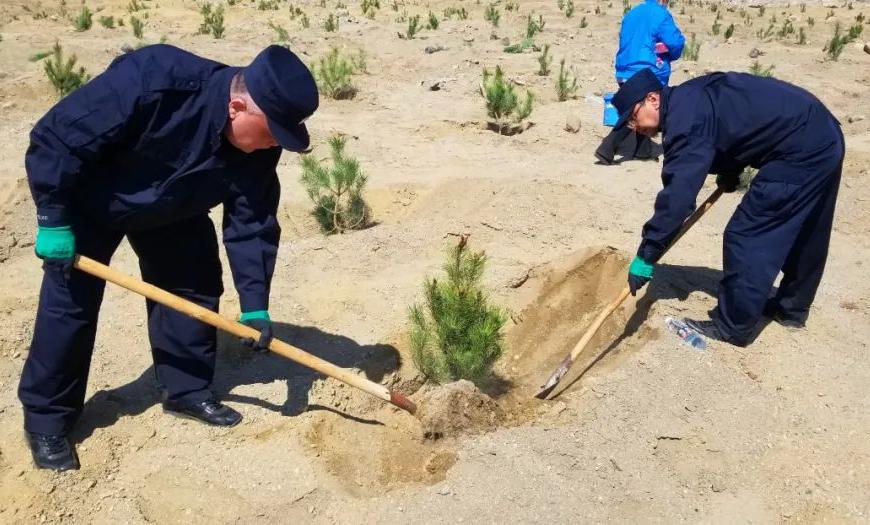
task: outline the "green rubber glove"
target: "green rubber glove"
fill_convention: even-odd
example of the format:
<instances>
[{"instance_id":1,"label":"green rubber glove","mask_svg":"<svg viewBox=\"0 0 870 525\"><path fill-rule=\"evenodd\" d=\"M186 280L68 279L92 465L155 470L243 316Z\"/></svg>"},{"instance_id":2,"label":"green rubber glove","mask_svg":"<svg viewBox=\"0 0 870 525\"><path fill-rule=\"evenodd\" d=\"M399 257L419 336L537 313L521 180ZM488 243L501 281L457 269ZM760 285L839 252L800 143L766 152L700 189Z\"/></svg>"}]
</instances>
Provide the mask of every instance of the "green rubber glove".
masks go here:
<instances>
[{"instance_id":1,"label":"green rubber glove","mask_svg":"<svg viewBox=\"0 0 870 525\"><path fill-rule=\"evenodd\" d=\"M245 312L241 313L239 320L241 323L260 331L260 336L258 341L251 338L241 338L242 344L258 352L264 352L268 350L269 344L273 336L271 320L267 310L258 310L260 311Z\"/></svg>"},{"instance_id":2,"label":"green rubber glove","mask_svg":"<svg viewBox=\"0 0 870 525\"><path fill-rule=\"evenodd\" d=\"M631 263L629 268L628 281L629 286L632 296L635 296L638 290L639 290L651 280L653 274L654 266L638 256L636 256Z\"/></svg>"},{"instance_id":3,"label":"green rubber glove","mask_svg":"<svg viewBox=\"0 0 870 525\"><path fill-rule=\"evenodd\" d=\"M35 245L35 251L37 256L44 259L72 259L75 253L75 237L70 226L48 227L42 227L38 227Z\"/></svg>"}]
</instances>

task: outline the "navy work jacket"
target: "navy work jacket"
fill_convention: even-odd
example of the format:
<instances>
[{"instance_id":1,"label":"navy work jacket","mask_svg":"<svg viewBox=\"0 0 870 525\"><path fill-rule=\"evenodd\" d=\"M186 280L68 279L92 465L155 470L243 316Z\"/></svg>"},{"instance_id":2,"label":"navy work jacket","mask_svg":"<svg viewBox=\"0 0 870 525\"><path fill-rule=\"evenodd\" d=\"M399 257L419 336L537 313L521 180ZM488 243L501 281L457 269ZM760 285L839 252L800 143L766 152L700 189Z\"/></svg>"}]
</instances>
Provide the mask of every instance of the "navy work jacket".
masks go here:
<instances>
[{"instance_id":1,"label":"navy work jacket","mask_svg":"<svg viewBox=\"0 0 870 525\"><path fill-rule=\"evenodd\" d=\"M147 230L203 214L223 203L223 239L243 311L266 310L280 232L276 217L280 188L275 169L281 154L280 147L246 154L230 145L222 134L227 124L230 81L240 68L227 66L167 45L154 45L120 56L111 63L107 70L60 101L34 127L25 161L30 186L36 205L39 226L71 225L81 220L119 231Z\"/></svg>"},{"instance_id":2,"label":"navy work jacket","mask_svg":"<svg viewBox=\"0 0 870 525\"><path fill-rule=\"evenodd\" d=\"M742 73L727 72L701 76L674 87L663 87L660 111L660 126L663 137L664 161L661 175L663 186L656 199L654 216L643 226L643 240L636 255L650 262L655 262L689 215L694 211L696 199L708 173L737 176L749 165L755 168L768 167L758 173L756 180L803 184L815 176L823 175L812 167L840 140L831 123L837 121L822 103L806 90L779 80Z\"/></svg>"}]
</instances>

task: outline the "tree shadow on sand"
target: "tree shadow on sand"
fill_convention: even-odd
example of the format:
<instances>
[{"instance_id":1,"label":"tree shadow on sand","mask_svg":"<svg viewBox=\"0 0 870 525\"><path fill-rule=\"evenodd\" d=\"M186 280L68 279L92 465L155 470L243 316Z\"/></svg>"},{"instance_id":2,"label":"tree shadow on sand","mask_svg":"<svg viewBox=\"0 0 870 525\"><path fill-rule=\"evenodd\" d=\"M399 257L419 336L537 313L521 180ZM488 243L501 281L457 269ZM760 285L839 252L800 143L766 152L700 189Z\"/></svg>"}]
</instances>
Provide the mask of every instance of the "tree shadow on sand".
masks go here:
<instances>
[{"instance_id":1,"label":"tree shadow on sand","mask_svg":"<svg viewBox=\"0 0 870 525\"><path fill-rule=\"evenodd\" d=\"M251 404L289 416L297 415L309 409L330 409L308 404L308 394L314 381L324 376L283 357L270 353L255 353L243 346L234 335L219 332L216 373L211 389L219 400ZM398 369L401 363L399 352L394 346L385 344L361 345L347 337L322 331L315 327L273 323L273 331L276 338L341 367L360 369L370 381L379 382L388 374ZM77 444L91 436L96 429L111 426L122 417L140 414L161 401L161 392L151 365L138 378L127 384L111 390L100 390L86 401L82 415L71 437ZM231 393L237 386L283 381L287 386L287 399L280 405L249 396ZM378 423L346 415L344 416L364 423Z\"/></svg>"}]
</instances>

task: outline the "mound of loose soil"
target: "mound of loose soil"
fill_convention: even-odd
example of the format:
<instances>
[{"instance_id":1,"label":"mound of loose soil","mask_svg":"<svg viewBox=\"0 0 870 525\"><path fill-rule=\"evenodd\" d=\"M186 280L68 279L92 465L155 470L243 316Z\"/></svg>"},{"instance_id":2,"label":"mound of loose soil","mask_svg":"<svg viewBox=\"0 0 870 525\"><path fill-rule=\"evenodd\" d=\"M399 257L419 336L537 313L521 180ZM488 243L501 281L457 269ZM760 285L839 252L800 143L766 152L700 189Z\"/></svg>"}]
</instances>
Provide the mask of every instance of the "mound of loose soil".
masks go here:
<instances>
[{"instance_id":1,"label":"mound of loose soil","mask_svg":"<svg viewBox=\"0 0 870 525\"><path fill-rule=\"evenodd\" d=\"M417 414L421 422L425 438L435 440L447 437L455 437L460 435L481 433L493 430L502 424L506 419L503 409L491 397L480 391L471 381L462 380L436 387L426 386L416 397L419 409Z\"/></svg>"}]
</instances>

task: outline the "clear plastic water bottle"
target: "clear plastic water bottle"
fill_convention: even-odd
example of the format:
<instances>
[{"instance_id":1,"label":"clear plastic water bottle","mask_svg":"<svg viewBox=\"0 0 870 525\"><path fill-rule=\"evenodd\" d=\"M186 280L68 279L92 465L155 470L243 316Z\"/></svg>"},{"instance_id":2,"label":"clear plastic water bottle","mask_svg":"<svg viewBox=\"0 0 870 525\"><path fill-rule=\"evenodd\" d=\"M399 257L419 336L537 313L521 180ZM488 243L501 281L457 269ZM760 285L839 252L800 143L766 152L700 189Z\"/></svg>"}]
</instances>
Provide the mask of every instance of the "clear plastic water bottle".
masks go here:
<instances>
[{"instance_id":1,"label":"clear plastic water bottle","mask_svg":"<svg viewBox=\"0 0 870 525\"><path fill-rule=\"evenodd\" d=\"M676 335L685 343L697 349L704 350L707 346L705 338L691 328L684 322L680 319L674 318L669 316L665 318L665 323L669 331Z\"/></svg>"}]
</instances>

